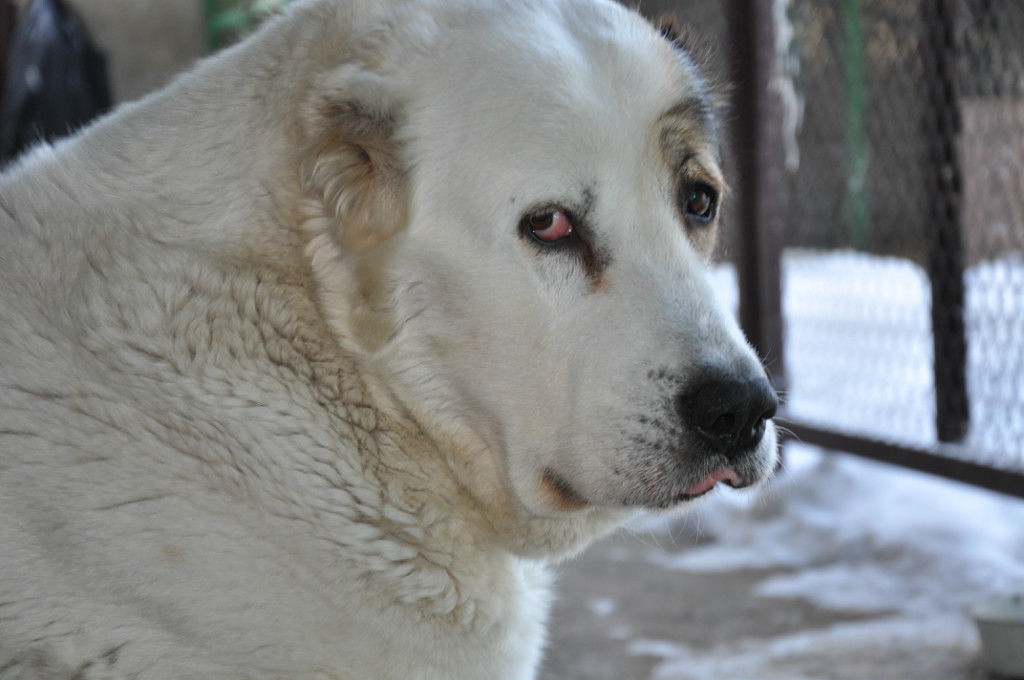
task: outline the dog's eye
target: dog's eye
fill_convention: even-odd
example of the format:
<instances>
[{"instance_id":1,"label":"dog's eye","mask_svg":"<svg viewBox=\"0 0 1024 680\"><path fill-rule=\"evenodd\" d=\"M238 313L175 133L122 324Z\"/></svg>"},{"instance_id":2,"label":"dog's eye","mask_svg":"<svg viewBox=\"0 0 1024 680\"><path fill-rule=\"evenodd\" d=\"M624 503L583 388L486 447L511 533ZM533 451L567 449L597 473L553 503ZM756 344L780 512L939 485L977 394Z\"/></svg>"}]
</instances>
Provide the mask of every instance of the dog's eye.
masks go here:
<instances>
[{"instance_id":1,"label":"dog's eye","mask_svg":"<svg viewBox=\"0 0 1024 680\"><path fill-rule=\"evenodd\" d=\"M686 216L700 222L707 222L714 218L717 206L717 193L706 184L696 183L684 185L682 194Z\"/></svg>"},{"instance_id":2,"label":"dog's eye","mask_svg":"<svg viewBox=\"0 0 1024 680\"><path fill-rule=\"evenodd\" d=\"M544 243L554 243L569 237L573 232L572 223L566 214L558 209L530 215L524 218L524 225L532 237Z\"/></svg>"}]
</instances>

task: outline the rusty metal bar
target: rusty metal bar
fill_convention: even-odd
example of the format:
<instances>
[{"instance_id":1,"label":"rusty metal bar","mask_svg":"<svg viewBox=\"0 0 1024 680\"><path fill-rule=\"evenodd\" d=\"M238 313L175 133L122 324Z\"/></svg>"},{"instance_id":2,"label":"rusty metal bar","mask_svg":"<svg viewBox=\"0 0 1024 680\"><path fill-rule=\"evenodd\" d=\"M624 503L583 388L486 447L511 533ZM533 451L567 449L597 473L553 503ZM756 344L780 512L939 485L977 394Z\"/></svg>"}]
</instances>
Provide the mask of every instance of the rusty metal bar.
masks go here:
<instances>
[{"instance_id":1,"label":"rusty metal bar","mask_svg":"<svg viewBox=\"0 0 1024 680\"><path fill-rule=\"evenodd\" d=\"M972 454L959 444L939 444L932 448L918 447L878 440L812 425L783 417L777 420L785 439L850 453L862 457L916 470L976 486L1012 496L1024 498L1024 474L968 461Z\"/></svg>"},{"instance_id":2,"label":"rusty metal bar","mask_svg":"<svg viewBox=\"0 0 1024 680\"><path fill-rule=\"evenodd\" d=\"M764 360L770 376L777 389L785 389L785 369L783 361L783 325L781 305L781 254L783 242L785 196L780 104L769 88L776 67L773 21L771 3L754 0L728 0L726 14L730 36L734 37L731 53L731 75L735 88L731 111L731 138L737 166L733 181L739 199L734 214L739 233L736 263L739 283L740 322L752 344Z\"/></svg>"}]
</instances>

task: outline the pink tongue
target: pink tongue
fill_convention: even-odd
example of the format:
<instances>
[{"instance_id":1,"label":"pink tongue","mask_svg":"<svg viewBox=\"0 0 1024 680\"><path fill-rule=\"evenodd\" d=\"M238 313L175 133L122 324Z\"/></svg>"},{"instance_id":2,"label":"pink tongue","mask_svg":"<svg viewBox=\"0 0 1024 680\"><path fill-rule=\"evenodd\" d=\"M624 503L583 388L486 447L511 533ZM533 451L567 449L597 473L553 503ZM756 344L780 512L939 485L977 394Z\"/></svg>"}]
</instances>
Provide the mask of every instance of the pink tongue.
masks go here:
<instances>
[{"instance_id":1,"label":"pink tongue","mask_svg":"<svg viewBox=\"0 0 1024 680\"><path fill-rule=\"evenodd\" d=\"M689 495L696 495L704 493L713 488L719 481L727 481L737 485L740 481L738 475L731 469L725 467L714 472L703 480L686 489L685 493Z\"/></svg>"}]
</instances>

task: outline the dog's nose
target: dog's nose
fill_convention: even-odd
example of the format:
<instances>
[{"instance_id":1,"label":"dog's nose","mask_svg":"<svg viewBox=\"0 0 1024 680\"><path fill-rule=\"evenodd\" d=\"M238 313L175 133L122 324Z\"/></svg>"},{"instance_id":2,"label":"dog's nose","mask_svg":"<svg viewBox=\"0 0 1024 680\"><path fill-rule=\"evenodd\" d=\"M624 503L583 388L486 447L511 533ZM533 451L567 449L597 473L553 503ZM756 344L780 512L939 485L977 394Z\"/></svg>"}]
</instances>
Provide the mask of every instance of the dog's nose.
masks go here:
<instances>
[{"instance_id":1,"label":"dog's nose","mask_svg":"<svg viewBox=\"0 0 1024 680\"><path fill-rule=\"evenodd\" d=\"M684 423L703 438L712 449L731 458L751 450L759 444L764 434L767 421L775 415L778 404L777 396L764 377L740 379L726 374L716 374L712 376L705 376L696 386L683 392L678 398L677 406Z\"/></svg>"}]
</instances>

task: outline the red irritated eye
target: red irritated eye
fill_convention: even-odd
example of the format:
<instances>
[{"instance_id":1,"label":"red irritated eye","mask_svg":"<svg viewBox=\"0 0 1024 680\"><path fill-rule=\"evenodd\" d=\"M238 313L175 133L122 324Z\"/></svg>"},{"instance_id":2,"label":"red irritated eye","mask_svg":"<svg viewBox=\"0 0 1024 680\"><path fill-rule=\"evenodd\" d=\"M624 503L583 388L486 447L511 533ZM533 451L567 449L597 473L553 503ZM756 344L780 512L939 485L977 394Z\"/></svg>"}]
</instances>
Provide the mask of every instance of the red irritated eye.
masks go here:
<instances>
[{"instance_id":1,"label":"red irritated eye","mask_svg":"<svg viewBox=\"0 0 1024 680\"><path fill-rule=\"evenodd\" d=\"M533 237L547 243L553 243L566 238L572 234L573 228L571 221L563 212L556 210L529 216L526 220L527 225Z\"/></svg>"}]
</instances>

